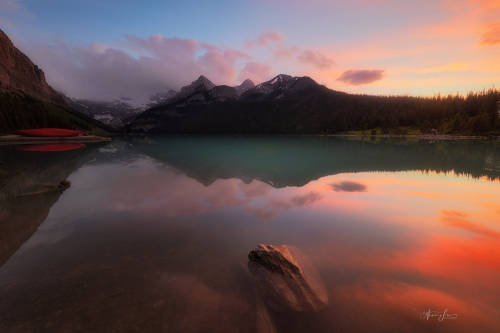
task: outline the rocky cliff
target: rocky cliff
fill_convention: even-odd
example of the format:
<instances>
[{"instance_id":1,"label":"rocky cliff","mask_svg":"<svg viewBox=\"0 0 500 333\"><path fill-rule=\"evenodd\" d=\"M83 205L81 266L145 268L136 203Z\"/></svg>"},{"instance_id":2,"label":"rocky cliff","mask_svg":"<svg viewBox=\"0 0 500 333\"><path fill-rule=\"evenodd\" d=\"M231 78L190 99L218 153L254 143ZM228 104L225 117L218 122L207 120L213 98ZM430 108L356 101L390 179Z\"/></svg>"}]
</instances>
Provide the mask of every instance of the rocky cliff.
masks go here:
<instances>
[{"instance_id":1,"label":"rocky cliff","mask_svg":"<svg viewBox=\"0 0 500 333\"><path fill-rule=\"evenodd\" d=\"M18 129L49 127L73 128L95 133L104 134L110 129L99 122L71 109L67 102L67 98L57 92L46 82L44 72L16 47L4 32L0 29L0 133L8 133Z\"/></svg>"},{"instance_id":2,"label":"rocky cliff","mask_svg":"<svg viewBox=\"0 0 500 333\"><path fill-rule=\"evenodd\" d=\"M0 91L9 91L20 92L36 98L40 100L60 104L64 104L62 96L60 95L46 82L44 72L36 65L23 53L17 49L7 35L0 29Z\"/></svg>"}]
</instances>

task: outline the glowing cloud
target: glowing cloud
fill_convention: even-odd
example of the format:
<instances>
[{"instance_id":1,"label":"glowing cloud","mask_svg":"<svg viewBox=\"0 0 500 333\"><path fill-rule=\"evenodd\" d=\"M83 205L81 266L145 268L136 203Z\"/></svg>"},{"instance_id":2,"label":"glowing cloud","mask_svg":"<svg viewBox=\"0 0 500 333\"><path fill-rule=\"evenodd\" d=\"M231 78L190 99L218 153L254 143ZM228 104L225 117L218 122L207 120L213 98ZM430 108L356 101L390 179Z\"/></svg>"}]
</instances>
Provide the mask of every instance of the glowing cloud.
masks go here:
<instances>
[{"instance_id":1,"label":"glowing cloud","mask_svg":"<svg viewBox=\"0 0 500 333\"><path fill-rule=\"evenodd\" d=\"M27 45L23 49L45 72L49 83L56 89L72 97L95 100L114 100L125 96L137 103L146 103L151 95L170 89L178 89L202 74L217 84L234 84L240 68L244 68L239 77L250 78L257 83L269 77L271 66L251 62L252 57L243 51L201 42L194 39L168 38L158 35L143 38L133 35L125 35L125 42L116 46L110 46L98 43L80 46L62 42L51 44L40 43Z\"/></svg>"},{"instance_id":2,"label":"glowing cloud","mask_svg":"<svg viewBox=\"0 0 500 333\"><path fill-rule=\"evenodd\" d=\"M298 60L303 63L306 64L310 64L320 69L325 69L330 68L333 64L334 66L334 61L330 58L329 57L318 52L316 52L309 50L305 50L298 56Z\"/></svg>"},{"instance_id":3,"label":"glowing cloud","mask_svg":"<svg viewBox=\"0 0 500 333\"><path fill-rule=\"evenodd\" d=\"M239 75L239 80L242 81L246 79L251 79L254 83L258 83L266 80L270 78L272 72L272 68L268 65L260 63L254 62L248 62L241 71Z\"/></svg>"},{"instance_id":4,"label":"glowing cloud","mask_svg":"<svg viewBox=\"0 0 500 333\"><path fill-rule=\"evenodd\" d=\"M278 43L284 40L284 36L279 33L280 32L272 31L268 31L270 32L265 32L261 34L260 34L258 38L247 43L247 48L252 48L256 46L262 46L260 47L266 46L273 43Z\"/></svg>"},{"instance_id":5,"label":"glowing cloud","mask_svg":"<svg viewBox=\"0 0 500 333\"><path fill-rule=\"evenodd\" d=\"M490 29L483 33L481 41L482 46L483 45L494 45L500 43L500 22L498 22L492 27Z\"/></svg>"}]
</instances>

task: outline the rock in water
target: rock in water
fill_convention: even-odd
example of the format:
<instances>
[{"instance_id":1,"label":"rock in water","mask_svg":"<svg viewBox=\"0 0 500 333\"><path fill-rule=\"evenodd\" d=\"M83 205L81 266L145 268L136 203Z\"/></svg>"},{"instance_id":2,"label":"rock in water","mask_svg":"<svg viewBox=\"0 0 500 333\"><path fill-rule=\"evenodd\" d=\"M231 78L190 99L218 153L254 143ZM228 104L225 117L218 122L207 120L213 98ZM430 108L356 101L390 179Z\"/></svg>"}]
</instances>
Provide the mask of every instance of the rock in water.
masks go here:
<instances>
[{"instance_id":1,"label":"rock in water","mask_svg":"<svg viewBox=\"0 0 500 333\"><path fill-rule=\"evenodd\" d=\"M260 244L248 254L249 260L248 267L255 279L264 299L264 302L274 310L280 312L288 311L305 312L313 312L318 311L325 307L328 303L328 297L324 286L315 268L297 248L291 246L283 245L276 246Z\"/></svg>"}]
</instances>

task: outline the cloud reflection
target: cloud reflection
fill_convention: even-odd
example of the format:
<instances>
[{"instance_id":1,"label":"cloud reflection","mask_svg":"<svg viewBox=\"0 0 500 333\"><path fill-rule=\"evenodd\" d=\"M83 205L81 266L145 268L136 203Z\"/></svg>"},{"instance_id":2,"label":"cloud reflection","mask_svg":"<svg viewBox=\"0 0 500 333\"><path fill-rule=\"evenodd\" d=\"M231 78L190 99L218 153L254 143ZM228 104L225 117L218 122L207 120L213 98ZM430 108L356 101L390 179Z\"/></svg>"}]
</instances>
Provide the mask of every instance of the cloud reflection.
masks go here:
<instances>
[{"instance_id":1,"label":"cloud reflection","mask_svg":"<svg viewBox=\"0 0 500 333\"><path fill-rule=\"evenodd\" d=\"M366 190L366 186L360 183L355 182L351 181L341 181L343 182L335 183L330 185L334 191L339 192L365 192Z\"/></svg>"}]
</instances>

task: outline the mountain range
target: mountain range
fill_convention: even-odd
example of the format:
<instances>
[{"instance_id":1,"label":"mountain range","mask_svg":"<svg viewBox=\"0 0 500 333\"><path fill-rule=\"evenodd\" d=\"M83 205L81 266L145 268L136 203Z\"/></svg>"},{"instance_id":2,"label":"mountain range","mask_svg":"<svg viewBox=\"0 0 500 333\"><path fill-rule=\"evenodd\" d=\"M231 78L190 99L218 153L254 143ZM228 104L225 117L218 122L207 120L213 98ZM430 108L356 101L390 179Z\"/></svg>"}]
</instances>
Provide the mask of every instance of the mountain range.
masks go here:
<instances>
[{"instance_id":1,"label":"mountain range","mask_svg":"<svg viewBox=\"0 0 500 333\"><path fill-rule=\"evenodd\" d=\"M132 106L126 98L115 101L96 101L72 99L54 90L46 81L43 71L13 45L7 35L0 30L0 133L7 133L20 128L53 127L74 128L96 133L110 132L158 134L181 133L324 134L357 131L374 134L405 134L409 131L421 133L447 133L500 135L500 118L497 114L497 103L500 99L500 93L496 89L460 96L435 97L381 96L357 95L331 90L306 76L298 77L282 74L257 85L248 79L238 86L216 85L203 75L177 92L170 90L154 94L144 106Z\"/></svg>"},{"instance_id":2,"label":"mountain range","mask_svg":"<svg viewBox=\"0 0 500 333\"><path fill-rule=\"evenodd\" d=\"M221 112L216 112L217 119L223 121L229 126L226 112L222 112L228 109L235 116L241 116L248 107L254 103L264 103L274 102L296 97L299 93L308 92L324 92L329 90L308 77L293 77L285 74L281 74L270 80L257 85L250 80L245 80L241 85L233 87L222 85L217 86L203 75L196 80L181 89L181 91L165 102L149 108L128 125L127 130L131 132L200 132L210 131L209 127L204 130L199 126L213 126L204 122L203 118L217 109ZM212 129L219 131L221 126L217 126ZM229 131L238 129L227 127Z\"/></svg>"},{"instance_id":3,"label":"mountain range","mask_svg":"<svg viewBox=\"0 0 500 333\"><path fill-rule=\"evenodd\" d=\"M171 89L164 92L159 92L150 96L149 102L143 105L134 105L129 102L127 98L111 101L101 101L78 99L73 99L68 102L72 109L82 113L116 129L122 128L132 122L136 117L147 109L156 107L181 101L185 103L216 101L223 101L229 99L235 99L248 90L255 86L253 82L248 79L244 81L240 85L232 87L223 85L217 86L204 76L199 76L201 77L188 85L181 88L179 92Z\"/></svg>"},{"instance_id":4,"label":"mountain range","mask_svg":"<svg viewBox=\"0 0 500 333\"><path fill-rule=\"evenodd\" d=\"M284 74L280 74L268 81L255 85L250 80L237 87L217 86L204 76L200 77L164 103L151 107L134 119L124 130L130 133L218 133L247 134L323 134L344 133L350 131L362 131L370 133L386 134L431 133L489 134L497 136L500 132L500 120L497 114L497 102L500 98L500 93L496 89L460 96L435 97L383 96L355 95L329 89L306 76L296 77Z\"/></svg>"}]
</instances>

